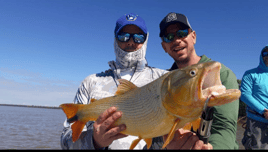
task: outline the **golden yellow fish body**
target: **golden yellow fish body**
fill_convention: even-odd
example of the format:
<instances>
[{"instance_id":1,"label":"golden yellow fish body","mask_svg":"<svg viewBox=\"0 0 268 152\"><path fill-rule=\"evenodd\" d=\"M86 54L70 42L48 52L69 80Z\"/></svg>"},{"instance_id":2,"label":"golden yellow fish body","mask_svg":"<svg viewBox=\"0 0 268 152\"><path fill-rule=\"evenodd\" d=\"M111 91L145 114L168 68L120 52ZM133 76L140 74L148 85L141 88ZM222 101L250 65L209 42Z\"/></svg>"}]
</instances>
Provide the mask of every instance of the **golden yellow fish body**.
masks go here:
<instances>
[{"instance_id":1,"label":"golden yellow fish body","mask_svg":"<svg viewBox=\"0 0 268 152\"><path fill-rule=\"evenodd\" d=\"M76 122L72 125L73 135L73 141L77 140L86 122L90 121L95 121L101 113L112 106L117 107L117 110L122 112L122 117L115 122L115 125L124 124L126 125L126 129L122 133L130 135L139 136L139 139L145 139L148 147L151 145L151 138L169 134L168 139L164 145L165 147L173 137L174 131L178 128L182 128L188 123L200 118L205 101L209 95L211 97L208 106L216 106L226 104L238 99L241 93L238 89L231 89L227 90L221 83L220 78L220 72L221 64L218 62L207 62L205 63L198 64L179 70L175 70L167 73L158 79L144 86L139 88L127 80L119 79L120 84L116 93L115 96L105 98L98 100L93 99L91 104L86 105L62 104L61 106L70 122Z\"/></svg>"},{"instance_id":2,"label":"golden yellow fish body","mask_svg":"<svg viewBox=\"0 0 268 152\"><path fill-rule=\"evenodd\" d=\"M127 126L125 131L121 132L130 135L138 136L144 139L149 138L160 136L168 133L177 117L169 113L164 107L162 103L160 95L161 83L161 78L159 80L144 87L138 88L134 88L130 91L123 94L98 100L88 105L85 105L83 109L76 115L80 118L85 120L82 121L96 120L100 114L110 107L113 106L117 108L117 111L122 111L122 117L117 121L116 121L115 125L124 124ZM129 83L125 80L120 80L121 83Z\"/></svg>"}]
</instances>

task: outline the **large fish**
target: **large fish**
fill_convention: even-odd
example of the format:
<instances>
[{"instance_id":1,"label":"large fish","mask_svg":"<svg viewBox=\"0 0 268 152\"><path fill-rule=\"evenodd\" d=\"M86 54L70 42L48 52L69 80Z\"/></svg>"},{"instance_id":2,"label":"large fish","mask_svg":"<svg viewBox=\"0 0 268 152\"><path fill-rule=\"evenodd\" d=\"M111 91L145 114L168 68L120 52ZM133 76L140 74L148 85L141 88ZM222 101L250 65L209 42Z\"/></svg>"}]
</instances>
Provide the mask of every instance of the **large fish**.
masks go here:
<instances>
[{"instance_id":1,"label":"large fish","mask_svg":"<svg viewBox=\"0 0 268 152\"><path fill-rule=\"evenodd\" d=\"M123 134L138 136L139 138L133 141L130 149L133 149L142 138L147 144L147 148L151 147L152 138L168 134L168 137L162 148L164 148L173 138L176 129L186 127L190 125L196 130L199 126L200 118L205 101L209 97L208 107L217 106L229 103L240 98L241 92L237 89L226 89L222 84L220 80L220 73L221 63L213 61L193 65L182 69L169 72L148 84L142 87L138 87L126 80L122 79L119 80L120 84L117 91L114 96L105 98L98 100L92 99L90 104L86 105L82 104L64 104L60 105L66 115L69 122L75 122L72 126L72 139L74 143L79 137L85 124L89 121L93 121L97 120L98 116L107 109L112 106L116 107L118 111L122 111L122 117L115 122L115 125L124 124L126 125L126 130L122 131Z\"/></svg>"}]
</instances>

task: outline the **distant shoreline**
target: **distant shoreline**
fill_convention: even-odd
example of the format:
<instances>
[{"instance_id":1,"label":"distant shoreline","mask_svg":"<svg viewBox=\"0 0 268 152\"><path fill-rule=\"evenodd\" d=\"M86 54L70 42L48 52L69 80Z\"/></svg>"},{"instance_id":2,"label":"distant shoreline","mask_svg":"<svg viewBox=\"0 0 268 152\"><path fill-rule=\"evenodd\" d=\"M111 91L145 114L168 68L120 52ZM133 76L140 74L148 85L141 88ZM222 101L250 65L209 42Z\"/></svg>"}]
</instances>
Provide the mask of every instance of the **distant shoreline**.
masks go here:
<instances>
[{"instance_id":1,"label":"distant shoreline","mask_svg":"<svg viewBox=\"0 0 268 152\"><path fill-rule=\"evenodd\" d=\"M36 108L40 108L55 109L62 109L60 107L46 106L32 105L24 105L10 104L0 104L0 106L8 106L21 107L25 107Z\"/></svg>"},{"instance_id":2,"label":"distant shoreline","mask_svg":"<svg viewBox=\"0 0 268 152\"><path fill-rule=\"evenodd\" d=\"M0 104L0 106L8 106L21 107L25 107L36 108L40 108L55 109L62 109L60 107L46 106L31 105L24 105L10 104ZM246 116L242 116L238 117L238 122L236 123L242 123L242 124L246 122Z\"/></svg>"}]
</instances>

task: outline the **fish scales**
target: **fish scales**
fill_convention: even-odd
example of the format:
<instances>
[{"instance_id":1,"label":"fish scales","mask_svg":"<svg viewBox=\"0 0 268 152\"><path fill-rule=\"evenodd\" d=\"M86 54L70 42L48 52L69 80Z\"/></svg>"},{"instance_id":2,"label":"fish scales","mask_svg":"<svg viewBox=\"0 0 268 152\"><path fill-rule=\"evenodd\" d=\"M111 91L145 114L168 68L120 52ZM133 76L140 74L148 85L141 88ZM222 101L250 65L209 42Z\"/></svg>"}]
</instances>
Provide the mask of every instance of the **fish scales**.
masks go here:
<instances>
[{"instance_id":1,"label":"fish scales","mask_svg":"<svg viewBox=\"0 0 268 152\"><path fill-rule=\"evenodd\" d=\"M121 132L124 133L137 136L139 136L145 138L151 137L149 136L151 135L147 136L145 135L147 134L153 130L154 130L155 126L161 124L166 117L165 110L160 99L160 87L158 87L159 83L154 83L150 85L152 86L145 87L138 90L134 90L138 92L136 92L130 93L130 100L125 100L124 104L118 106L118 111L128 111L127 113L123 113L121 118L123 119L118 120L117 124L125 123L127 127L126 131ZM170 128L172 125L171 123ZM136 95L138 94L139 96ZM143 126L145 127L140 127Z\"/></svg>"},{"instance_id":2,"label":"fish scales","mask_svg":"<svg viewBox=\"0 0 268 152\"><path fill-rule=\"evenodd\" d=\"M87 121L95 121L101 113L112 106L117 107L117 111L122 111L122 116L113 125L126 124L126 129L120 133L130 135L139 136L139 139L144 139L147 144L147 148L149 148L151 144L152 138L169 134L162 148L164 148L172 139L176 129L184 127L188 123L192 124L194 128L198 128L199 125L198 120L201 115L203 107L208 96L211 96L208 105L209 107L224 105L240 98L241 92L237 89L226 89L222 84L220 80L220 73L221 63L213 61L204 63L192 65L182 69L169 72L145 86L137 87L129 81L120 79L120 84L116 93L115 96L105 98L97 100L93 99L91 104L87 105L65 104L60 105L65 113L68 119L75 123L72 126L72 134L73 142L75 142L79 137L83 128ZM134 141L130 148L134 148L138 141Z\"/></svg>"}]
</instances>

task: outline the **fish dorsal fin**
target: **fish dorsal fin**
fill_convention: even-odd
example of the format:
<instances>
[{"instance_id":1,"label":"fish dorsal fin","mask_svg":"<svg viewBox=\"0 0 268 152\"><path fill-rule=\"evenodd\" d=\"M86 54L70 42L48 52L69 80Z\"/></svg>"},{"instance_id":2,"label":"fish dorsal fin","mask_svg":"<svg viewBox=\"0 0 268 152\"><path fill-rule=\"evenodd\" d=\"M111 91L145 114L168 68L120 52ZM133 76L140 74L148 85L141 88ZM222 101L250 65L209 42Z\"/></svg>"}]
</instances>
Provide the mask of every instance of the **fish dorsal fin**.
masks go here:
<instances>
[{"instance_id":1,"label":"fish dorsal fin","mask_svg":"<svg viewBox=\"0 0 268 152\"><path fill-rule=\"evenodd\" d=\"M98 100L94 99L96 98L92 98L90 101L90 103L92 103Z\"/></svg>"},{"instance_id":2,"label":"fish dorsal fin","mask_svg":"<svg viewBox=\"0 0 268 152\"><path fill-rule=\"evenodd\" d=\"M123 94L129 91L137 88L137 86L131 82L127 80L123 79L118 79L118 80L120 84L119 84L116 92L115 95L118 95Z\"/></svg>"}]
</instances>

